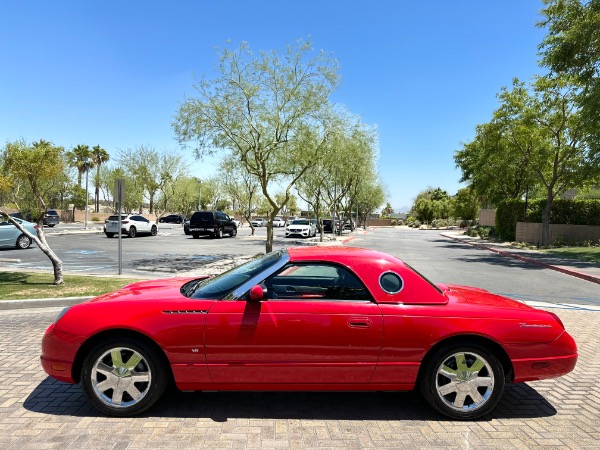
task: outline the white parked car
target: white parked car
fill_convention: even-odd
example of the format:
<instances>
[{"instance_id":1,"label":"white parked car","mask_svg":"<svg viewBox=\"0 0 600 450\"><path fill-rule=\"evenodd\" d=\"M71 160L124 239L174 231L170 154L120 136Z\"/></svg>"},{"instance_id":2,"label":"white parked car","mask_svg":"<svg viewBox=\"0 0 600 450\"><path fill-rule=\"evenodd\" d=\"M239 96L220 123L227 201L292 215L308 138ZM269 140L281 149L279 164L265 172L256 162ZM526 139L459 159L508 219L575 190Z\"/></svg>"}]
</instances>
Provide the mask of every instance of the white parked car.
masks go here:
<instances>
[{"instance_id":1,"label":"white parked car","mask_svg":"<svg viewBox=\"0 0 600 450\"><path fill-rule=\"evenodd\" d=\"M256 218L251 221L252 226L255 227L259 227L266 226L266 221L262 218Z\"/></svg>"},{"instance_id":2,"label":"white parked car","mask_svg":"<svg viewBox=\"0 0 600 450\"><path fill-rule=\"evenodd\" d=\"M316 236L316 227L315 223L308 219L294 219L286 228L285 237L298 236L306 238Z\"/></svg>"},{"instance_id":3,"label":"white parked car","mask_svg":"<svg viewBox=\"0 0 600 450\"><path fill-rule=\"evenodd\" d=\"M282 217L278 216L276 216L273 221L273 226L276 227L284 227L286 223L286 222Z\"/></svg>"},{"instance_id":4,"label":"white parked car","mask_svg":"<svg viewBox=\"0 0 600 450\"><path fill-rule=\"evenodd\" d=\"M137 236L139 234L148 234L154 236L157 234L157 227L156 223L140 215L130 214L121 214L121 233L132 238ZM109 216L104 225L104 232L107 237L111 238L119 233L119 216L114 214L113 216Z\"/></svg>"}]
</instances>

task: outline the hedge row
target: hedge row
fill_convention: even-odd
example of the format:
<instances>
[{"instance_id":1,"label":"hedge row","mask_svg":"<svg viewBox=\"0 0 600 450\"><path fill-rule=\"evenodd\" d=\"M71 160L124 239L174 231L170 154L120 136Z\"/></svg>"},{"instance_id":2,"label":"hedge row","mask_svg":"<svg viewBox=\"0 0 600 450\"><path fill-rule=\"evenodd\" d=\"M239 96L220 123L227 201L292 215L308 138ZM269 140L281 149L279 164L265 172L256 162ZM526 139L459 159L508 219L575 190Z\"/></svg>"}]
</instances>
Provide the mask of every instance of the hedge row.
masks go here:
<instances>
[{"instance_id":1,"label":"hedge row","mask_svg":"<svg viewBox=\"0 0 600 450\"><path fill-rule=\"evenodd\" d=\"M512 241L515 239L516 227L516 223L519 221L538 223L542 223L542 213L546 204L546 200L540 200L530 201L527 206L527 210L525 210L525 202L521 200L507 200L499 203L496 213L496 227L499 237L504 240ZM550 216L550 223L557 224L588 225L600 226L600 200L555 200L553 203Z\"/></svg>"}]
</instances>

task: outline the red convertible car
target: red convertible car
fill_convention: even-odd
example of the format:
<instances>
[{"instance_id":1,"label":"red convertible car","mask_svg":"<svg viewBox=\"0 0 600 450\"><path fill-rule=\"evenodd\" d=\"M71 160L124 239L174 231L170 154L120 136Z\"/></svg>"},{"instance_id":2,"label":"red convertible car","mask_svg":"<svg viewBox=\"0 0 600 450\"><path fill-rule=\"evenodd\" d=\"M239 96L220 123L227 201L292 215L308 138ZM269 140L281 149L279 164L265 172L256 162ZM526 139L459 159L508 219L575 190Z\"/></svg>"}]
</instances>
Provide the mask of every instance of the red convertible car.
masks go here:
<instances>
[{"instance_id":1,"label":"red convertible car","mask_svg":"<svg viewBox=\"0 0 600 450\"><path fill-rule=\"evenodd\" d=\"M140 282L63 310L43 337L41 362L45 371L56 380L81 384L94 405L106 415L129 416L148 410L161 396L170 382L182 390L419 390L431 406L441 413L456 419L472 419L492 411L502 395L505 382L521 382L562 376L574 368L577 358L577 346L556 315L477 288L433 284L399 259L380 252L356 248L309 247L289 249L271 253L213 278L184 279L180 278Z\"/></svg>"}]
</instances>

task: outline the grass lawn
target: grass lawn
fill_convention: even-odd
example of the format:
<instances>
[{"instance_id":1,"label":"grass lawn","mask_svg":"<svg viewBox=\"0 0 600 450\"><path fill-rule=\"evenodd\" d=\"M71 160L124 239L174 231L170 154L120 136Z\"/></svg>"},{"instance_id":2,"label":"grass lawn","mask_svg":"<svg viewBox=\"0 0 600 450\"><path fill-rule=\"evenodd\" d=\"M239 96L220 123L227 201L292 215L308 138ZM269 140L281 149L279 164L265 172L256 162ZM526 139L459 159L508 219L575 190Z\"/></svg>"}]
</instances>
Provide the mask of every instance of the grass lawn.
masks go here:
<instances>
[{"instance_id":1,"label":"grass lawn","mask_svg":"<svg viewBox=\"0 0 600 450\"><path fill-rule=\"evenodd\" d=\"M589 262L600 264L600 247L566 247L562 248L555 248L544 250L547 253L554 254L562 257L576 259Z\"/></svg>"},{"instance_id":2,"label":"grass lawn","mask_svg":"<svg viewBox=\"0 0 600 450\"><path fill-rule=\"evenodd\" d=\"M59 286L53 285L54 277L52 273L5 272L0 270L0 300L11 300L32 298L36 299L41 298L64 297L97 296L118 289L140 279L113 278L92 276L83 276L65 275L63 284Z\"/></svg>"}]
</instances>

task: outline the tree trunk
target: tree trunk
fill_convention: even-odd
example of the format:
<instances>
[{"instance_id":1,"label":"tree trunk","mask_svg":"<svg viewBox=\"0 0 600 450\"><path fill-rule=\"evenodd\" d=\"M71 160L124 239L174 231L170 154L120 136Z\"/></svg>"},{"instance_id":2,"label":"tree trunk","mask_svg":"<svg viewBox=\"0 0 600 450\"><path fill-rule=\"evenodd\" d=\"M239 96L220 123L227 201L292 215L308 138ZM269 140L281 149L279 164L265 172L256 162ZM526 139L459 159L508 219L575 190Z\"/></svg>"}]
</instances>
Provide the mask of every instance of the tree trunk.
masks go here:
<instances>
[{"instance_id":1,"label":"tree trunk","mask_svg":"<svg viewBox=\"0 0 600 450\"><path fill-rule=\"evenodd\" d=\"M548 246L552 244L550 241L550 217L553 200L553 197L551 189L549 189L546 204L542 212L542 246Z\"/></svg>"},{"instance_id":2,"label":"tree trunk","mask_svg":"<svg viewBox=\"0 0 600 450\"><path fill-rule=\"evenodd\" d=\"M58 257L48 245L46 241L42 226L38 226L37 230L38 238L34 240L40 249L50 260L53 266L54 278L54 284L59 285L63 284L62 261Z\"/></svg>"},{"instance_id":3,"label":"tree trunk","mask_svg":"<svg viewBox=\"0 0 600 450\"><path fill-rule=\"evenodd\" d=\"M266 252L267 254L272 252L273 250L273 224L272 222L273 218L269 218L271 219L267 222L267 233L266 248Z\"/></svg>"}]
</instances>

